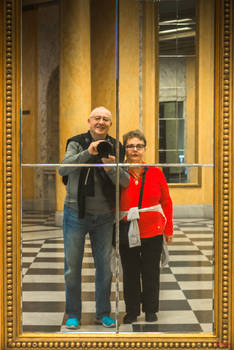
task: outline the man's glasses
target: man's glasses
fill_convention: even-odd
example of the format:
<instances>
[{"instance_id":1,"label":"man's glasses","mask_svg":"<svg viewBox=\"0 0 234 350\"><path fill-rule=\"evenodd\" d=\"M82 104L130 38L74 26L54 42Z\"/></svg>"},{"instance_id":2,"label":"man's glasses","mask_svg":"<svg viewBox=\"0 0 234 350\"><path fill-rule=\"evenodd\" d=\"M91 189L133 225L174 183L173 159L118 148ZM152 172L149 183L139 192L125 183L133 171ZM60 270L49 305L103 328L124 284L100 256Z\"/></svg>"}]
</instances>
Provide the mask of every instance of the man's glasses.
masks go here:
<instances>
[{"instance_id":1,"label":"man's glasses","mask_svg":"<svg viewBox=\"0 0 234 350\"><path fill-rule=\"evenodd\" d=\"M126 145L125 148L130 149L135 149L140 150L146 147L145 146L144 144L136 144L138 145L128 144L130 145Z\"/></svg>"},{"instance_id":2,"label":"man's glasses","mask_svg":"<svg viewBox=\"0 0 234 350\"><path fill-rule=\"evenodd\" d=\"M98 122L102 120L107 123L108 122L112 121L111 120L111 119L107 117L95 116L91 116L91 118L92 118L96 121Z\"/></svg>"}]
</instances>

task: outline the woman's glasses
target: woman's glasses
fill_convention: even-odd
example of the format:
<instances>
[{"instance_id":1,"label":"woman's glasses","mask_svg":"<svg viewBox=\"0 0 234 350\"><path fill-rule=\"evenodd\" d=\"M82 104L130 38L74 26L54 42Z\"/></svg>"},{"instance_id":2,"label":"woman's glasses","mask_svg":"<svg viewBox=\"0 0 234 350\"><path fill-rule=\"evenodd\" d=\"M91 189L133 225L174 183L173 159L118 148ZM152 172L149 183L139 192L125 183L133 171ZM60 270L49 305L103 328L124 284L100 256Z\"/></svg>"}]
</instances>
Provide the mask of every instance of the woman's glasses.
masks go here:
<instances>
[{"instance_id":1,"label":"woman's glasses","mask_svg":"<svg viewBox=\"0 0 234 350\"><path fill-rule=\"evenodd\" d=\"M145 146L144 144L136 144L138 145L128 144L130 145L126 145L125 148L130 149L135 149L140 150L146 147Z\"/></svg>"}]
</instances>

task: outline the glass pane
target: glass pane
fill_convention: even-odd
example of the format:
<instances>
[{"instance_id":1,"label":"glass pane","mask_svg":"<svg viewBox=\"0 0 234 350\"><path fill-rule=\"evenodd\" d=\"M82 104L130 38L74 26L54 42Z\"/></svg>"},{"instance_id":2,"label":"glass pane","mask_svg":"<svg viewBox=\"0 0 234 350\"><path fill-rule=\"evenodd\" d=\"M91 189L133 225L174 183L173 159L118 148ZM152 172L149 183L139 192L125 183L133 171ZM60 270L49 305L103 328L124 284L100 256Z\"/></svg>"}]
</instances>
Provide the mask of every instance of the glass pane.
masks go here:
<instances>
[{"instance_id":1,"label":"glass pane","mask_svg":"<svg viewBox=\"0 0 234 350\"><path fill-rule=\"evenodd\" d=\"M116 117L115 112L115 98L116 6L115 1L104 2L99 0L87 1L74 0L60 1L22 0L22 8L22 170L22 331L43 332L108 332L115 333L118 329L115 322L118 317L118 294L116 290L116 278L115 255L111 256L114 213L113 208L109 203L106 193L110 184L107 179L98 177L106 173L95 153L97 148L88 151L89 144L105 137L107 133L115 138ZM97 106L105 106L112 114L112 121L101 114L90 115L91 111ZM68 184L62 182L61 164L66 156L69 164ZM112 327L104 327L100 320L104 315L113 317ZM85 219L89 214L90 220L86 220L84 231L82 218L78 220L81 208L86 210ZM85 133L84 138L70 141L66 148L68 139ZM75 319L82 320L82 327L78 328ZM75 159L83 152L84 156L83 161ZM88 129L90 131L87 145L85 144ZM115 184L112 199L115 203ZM70 317L73 324L65 324ZM64 202L70 211L65 211ZM81 302L79 296L81 286ZM100 165L92 167L93 163Z\"/></svg>"},{"instance_id":2,"label":"glass pane","mask_svg":"<svg viewBox=\"0 0 234 350\"><path fill-rule=\"evenodd\" d=\"M62 227L57 225L55 216L56 210L56 193L55 188L56 172L55 168L47 168L40 169L43 174L43 186L41 187L43 191L43 196L33 199L30 195L32 191L36 192L34 177L39 172L37 168L29 167L31 168L23 168L22 175L22 193L23 197L22 218L22 332L60 332L64 319L65 298L64 289L64 249ZM30 173L29 177L26 175Z\"/></svg>"},{"instance_id":3,"label":"glass pane","mask_svg":"<svg viewBox=\"0 0 234 350\"><path fill-rule=\"evenodd\" d=\"M160 131L159 142L160 146L170 152L172 152L169 150L176 150L179 152L184 152L184 120L182 119L180 120L164 120L160 121ZM173 157L169 157L171 161L170 162L168 158L166 163L180 163L179 158Z\"/></svg>"},{"instance_id":4,"label":"glass pane","mask_svg":"<svg viewBox=\"0 0 234 350\"><path fill-rule=\"evenodd\" d=\"M195 166L194 163L199 163L198 154L201 150L198 131L198 120L202 123L198 108L198 94L201 87L197 85L200 63L198 53L200 20L197 16L198 6L196 1L167 1L162 0L156 3L149 1L120 1L120 49L119 64L120 134L125 134L130 130L141 129L146 137L147 145L144 156L145 163L154 166L156 158L168 183L173 202L174 218L174 234L173 243L168 245L170 261L167 267L160 269L160 290L158 320L151 323L147 321L144 296L147 288L143 285L144 272L140 272L142 302L139 314L129 326L120 323L120 332L193 332L212 331L213 322L213 181L205 188L200 188L200 174L213 178L213 152L207 160L211 167ZM208 198L204 204L200 194L208 190ZM206 122L213 126L212 109ZM125 297L125 311L130 308L130 299ZM124 266L123 271L126 279L131 278ZM137 300L136 293L132 290L132 299ZM132 145L136 144L140 140L131 140ZM152 186L158 180L152 178ZM132 287L127 284L126 290ZM153 188L151 194L153 199Z\"/></svg>"},{"instance_id":5,"label":"glass pane","mask_svg":"<svg viewBox=\"0 0 234 350\"><path fill-rule=\"evenodd\" d=\"M186 18L186 19L195 20L196 10L196 1L194 0L160 0L159 5L159 15L160 21L164 21L169 20L174 21Z\"/></svg>"},{"instance_id":6,"label":"glass pane","mask_svg":"<svg viewBox=\"0 0 234 350\"><path fill-rule=\"evenodd\" d=\"M65 248L68 249L69 242L68 227L63 235L62 224L62 213L55 212L55 201L56 197L55 186L55 180L56 172L53 167L42 167L44 196L39 199L29 200L24 200L23 204L22 219L22 291L23 331L28 332L67 332L69 331L64 324L66 320L65 307L66 309L65 298L64 263L65 250L64 247L64 237L66 240ZM85 240L81 282L82 288L82 292L81 297L83 301L82 326L81 332L103 332L107 330L99 325L95 325L95 271L94 260L92 252L92 247L95 241L93 237L94 233L90 231L87 235ZM111 261L111 267L113 275L110 299L113 315L116 307L115 297L116 298L115 288L116 276L114 255ZM71 243L76 257L80 248L82 250L81 237L78 241L74 238ZM103 242L103 248L98 252L104 255L105 249L104 239L107 233L109 237L109 228L106 234L101 225L99 225L101 230L101 242ZM23 188L33 187L33 178L28 179L23 175L22 179L28 183L23 183ZM26 170L31 170L31 174L39 169L31 167L27 169L23 168L23 172ZM104 227L108 227L108 213L105 214L106 220ZM92 202L87 202L92 209ZM107 263L105 272L107 277ZM69 253L72 255L72 248ZM111 332L116 331L111 328ZM98 205L101 206L101 200ZM76 281L79 277L77 274Z\"/></svg>"},{"instance_id":7,"label":"glass pane","mask_svg":"<svg viewBox=\"0 0 234 350\"><path fill-rule=\"evenodd\" d=\"M175 56L195 56L196 26L188 21L189 22L184 22L180 24L173 25L175 24L161 22L159 28L159 35L160 39L159 44L159 55L162 56L168 55L170 56L174 55Z\"/></svg>"}]
</instances>

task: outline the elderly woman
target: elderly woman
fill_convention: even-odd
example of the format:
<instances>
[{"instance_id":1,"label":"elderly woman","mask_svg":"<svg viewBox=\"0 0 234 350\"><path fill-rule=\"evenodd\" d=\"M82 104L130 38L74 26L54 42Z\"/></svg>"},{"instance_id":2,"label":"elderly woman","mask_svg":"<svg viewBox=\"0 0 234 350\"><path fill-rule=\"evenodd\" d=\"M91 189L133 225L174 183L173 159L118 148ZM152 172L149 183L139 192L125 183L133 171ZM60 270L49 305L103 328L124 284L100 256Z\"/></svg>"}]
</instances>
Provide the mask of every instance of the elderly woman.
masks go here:
<instances>
[{"instance_id":1,"label":"elderly woman","mask_svg":"<svg viewBox=\"0 0 234 350\"><path fill-rule=\"evenodd\" d=\"M120 201L120 207L121 215L125 221L131 221L130 229L127 229L127 240L126 237L126 232L122 231L120 221L120 253L123 270L124 297L126 308L126 315L124 316L123 323L128 324L136 321L141 312L140 307L142 302L142 311L145 312L145 320L148 322L156 321L159 308L160 261L163 244L163 238L169 244L172 240L173 231L172 214L172 202L169 193L168 186L163 173L158 167L144 167L144 157L146 146L146 139L142 132L136 130L131 131L124 135L123 139L126 153L126 163L136 163L136 166L129 166L130 182L128 187L122 189ZM143 181L142 204L138 203L142 186Z\"/></svg>"}]
</instances>

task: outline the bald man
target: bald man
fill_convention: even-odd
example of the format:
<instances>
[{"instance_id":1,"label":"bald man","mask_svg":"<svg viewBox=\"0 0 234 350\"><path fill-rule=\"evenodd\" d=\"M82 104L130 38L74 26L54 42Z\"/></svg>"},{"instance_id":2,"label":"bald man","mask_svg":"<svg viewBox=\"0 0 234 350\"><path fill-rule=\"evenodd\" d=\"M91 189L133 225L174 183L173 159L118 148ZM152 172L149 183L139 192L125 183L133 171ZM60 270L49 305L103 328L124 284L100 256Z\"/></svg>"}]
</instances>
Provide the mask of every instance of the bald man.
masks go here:
<instances>
[{"instance_id":1,"label":"bald man","mask_svg":"<svg viewBox=\"0 0 234 350\"><path fill-rule=\"evenodd\" d=\"M79 328L81 324L82 309L81 290L81 273L84 249L86 234L89 233L92 251L96 270L95 277L96 307L96 323L108 327L115 327L115 320L110 316L111 310L110 299L112 275L110 266L112 246L112 237L114 216L115 196L115 183L116 171L115 167L65 167L61 166L58 173L63 177L63 181L66 186L66 194L64 206L63 232L64 238L65 264L65 272L66 312L67 316L66 327L73 329ZM109 130L112 124L112 113L106 108L102 106L92 110L88 120L89 132L75 136L67 140L66 154L62 162L64 164L80 164L115 163L115 158L116 140L108 135ZM129 183L129 175L125 168L120 169L120 186L127 187ZM102 156L99 150L100 144L107 141L111 150L109 154ZM124 159L124 151L123 146L119 143L120 157L122 163Z\"/></svg>"}]
</instances>

